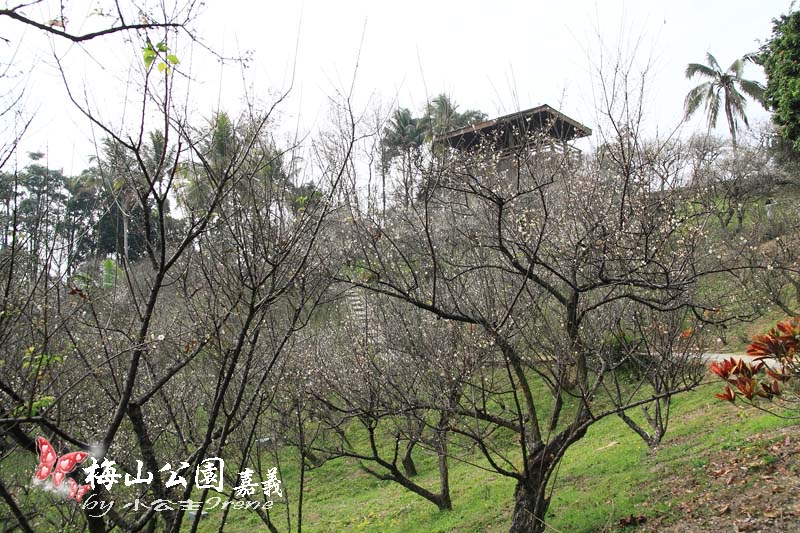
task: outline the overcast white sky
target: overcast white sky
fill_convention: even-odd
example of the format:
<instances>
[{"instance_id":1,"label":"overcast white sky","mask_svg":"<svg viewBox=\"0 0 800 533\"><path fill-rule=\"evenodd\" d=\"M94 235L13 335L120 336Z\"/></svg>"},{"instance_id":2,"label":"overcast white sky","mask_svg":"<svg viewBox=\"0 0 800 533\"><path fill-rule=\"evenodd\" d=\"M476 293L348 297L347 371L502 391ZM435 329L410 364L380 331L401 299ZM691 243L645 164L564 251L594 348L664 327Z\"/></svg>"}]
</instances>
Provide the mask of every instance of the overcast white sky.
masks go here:
<instances>
[{"instance_id":1,"label":"overcast white sky","mask_svg":"<svg viewBox=\"0 0 800 533\"><path fill-rule=\"evenodd\" d=\"M421 110L426 98L445 91L464 109L475 108L494 116L547 103L591 127L597 127L592 69L598 67L602 41L610 54L620 45L629 52L637 41L639 62L652 61L646 113L647 131L651 133L673 129L681 120L684 94L696 83L683 78L687 62L702 62L710 50L724 67L747 52L754 51L771 33L771 19L789 10L790 0L636 1L562 0L558 1L407 1L399 2L329 0L281 1L209 0L197 22L199 33L212 48L227 56L252 50L253 60L243 75L254 96L268 102L270 92L287 87L295 67L293 96L283 108L282 123L286 130L310 131L324 122L330 98L339 90L348 90L356 68L354 101L361 109L378 101ZM11 21L1 20L0 35L13 40L0 46L0 58L32 73L27 82L26 109L36 112L34 125L21 149L47 151L51 166L78 173L91 153L93 133L87 122L71 109L52 61L51 43L33 30L20 31ZM119 120L126 95L129 63L140 59L139 44L112 39L84 50L56 44L81 95L85 94L110 121ZM183 48L176 51L195 79L188 106L198 117L210 115L217 106L236 112L242 101L242 72L234 65L221 66L197 49ZM65 4L73 12L72 25L99 3L84 0ZM753 120L766 120L768 114L752 102L747 111ZM26 14L38 20L46 20L48 7L35 7ZM683 128L687 132L705 127L700 115ZM749 65L746 77L764 80L759 68ZM718 130L726 134L723 115Z\"/></svg>"}]
</instances>

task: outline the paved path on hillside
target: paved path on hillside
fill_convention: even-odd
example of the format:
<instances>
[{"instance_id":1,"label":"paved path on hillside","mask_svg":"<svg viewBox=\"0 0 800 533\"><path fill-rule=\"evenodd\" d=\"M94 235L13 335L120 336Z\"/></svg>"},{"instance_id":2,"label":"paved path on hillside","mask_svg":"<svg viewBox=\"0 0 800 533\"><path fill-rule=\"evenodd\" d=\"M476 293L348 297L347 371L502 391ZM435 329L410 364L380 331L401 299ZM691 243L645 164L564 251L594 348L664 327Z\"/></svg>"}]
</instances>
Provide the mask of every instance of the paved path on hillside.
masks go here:
<instances>
[{"instance_id":1,"label":"paved path on hillside","mask_svg":"<svg viewBox=\"0 0 800 533\"><path fill-rule=\"evenodd\" d=\"M747 360L752 360L752 357L748 356L743 353L709 353L703 353L703 359L709 362L726 360L732 357L737 360L743 358Z\"/></svg>"},{"instance_id":2,"label":"paved path on hillside","mask_svg":"<svg viewBox=\"0 0 800 533\"><path fill-rule=\"evenodd\" d=\"M703 353L703 360L709 363L716 361L722 361L732 357L735 359L743 359L749 362L753 362L754 357L741 353ZM768 367L773 369L778 366L777 362L774 360L765 360L764 362Z\"/></svg>"}]
</instances>

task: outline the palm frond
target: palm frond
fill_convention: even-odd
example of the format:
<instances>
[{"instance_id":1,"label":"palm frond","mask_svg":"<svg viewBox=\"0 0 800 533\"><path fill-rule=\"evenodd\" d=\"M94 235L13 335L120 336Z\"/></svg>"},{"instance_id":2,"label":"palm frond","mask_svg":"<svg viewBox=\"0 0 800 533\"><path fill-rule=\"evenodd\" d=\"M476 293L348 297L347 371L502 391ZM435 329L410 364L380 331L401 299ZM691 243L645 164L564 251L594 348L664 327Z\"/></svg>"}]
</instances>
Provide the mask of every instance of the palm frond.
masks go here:
<instances>
[{"instance_id":1,"label":"palm frond","mask_svg":"<svg viewBox=\"0 0 800 533\"><path fill-rule=\"evenodd\" d=\"M695 113L702 103L706 95L708 88L712 83L710 82L705 82L690 90L685 99L684 105L685 117L688 118Z\"/></svg>"},{"instance_id":2,"label":"palm frond","mask_svg":"<svg viewBox=\"0 0 800 533\"><path fill-rule=\"evenodd\" d=\"M384 152L384 156L387 161L404 153L419 147L423 142L423 131L420 119L414 118L410 110L406 108L398 108L394 113L383 133L381 141Z\"/></svg>"},{"instance_id":3,"label":"palm frond","mask_svg":"<svg viewBox=\"0 0 800 533\"><path fill-rule=\"evenodd\" d=\"M735 78L739 78L742 76L743 72L744 63L742 59L737 59L731 64L726 72L733 75Z\"/></svg>"},{"instance_id":4,"label":"palm frond","mask_svg":"<svg viewBox=\"0 0 800 533\"><path fill-rule=\"evenodd\" d=\"M486 119L487 115L481 111L475 110L468 110L460 115L460 122L465 126L480 122Z\"/></svg>"},{"instance_id":5,"label":"palm frond","mask_svg":"<svg viewBox=\"0 0 800 533\"><path fill-rule=\"evenodd\" d=\"M708 66L696 63L691 63L687 65L685 73L685 78L691 78L698 74L699 74L708 78L717 78L721 72L716 71Z\"/></svg>"},{"instance_id":6,"label":"palm frond","mask_svg":"<svg viewBox=\"0 0 800 533\"><path fill-rule=\"evenodd\" d=\"M709 83L709 86L703 98L706 103L706 108L708 116L708 122L709 129L716 127L721 100L719 87L715 87L713 83Z\"/></svg>"},{"instance_id":7,"label":"palm frond","mask_svg":"<svg viewBox=\"0 0 800 533\"><path fill-rule=\"evenodd\" d=\"M732 84L725 88L725 94L726 100L730 101L733 107L742 110L746 107L746 100L744 96L737 89L735 85Z\"/></svg>"},{"instance_id":8,"label":"palm frond","mask_svg":"<svg viewBox=\"0 0 800 533\"><path fill-rule=\"evenodd\" d=\"M762 58L761 53L757 52L746 53L741 59L746 62L751 62L760 66L762 66L763 61Z\"/></svg>"},{"instance_id":9,"label":"palm frond","mask_svg":"<svg viewBox=\"0 0 800 533\"><path fill-rule=\"evenodd\" d=\"M714 56L709 52L707 52L706 56L708 65L713 69L718 72L722 72L722 70L719 64Z\"/></svg>"},{"instance_id":10,"label":"palm frond","mask_svg":"<svg viewBox=\"0 0 800 533\"><path fill-rule=\"evenodd\" d=\"M764 105L764 95L765 87L760 83L756 81L740 79L738 81L741 88L744 93L758 102Z\"/></svg>"},{"instance_id":11,"label":"palm frond","mask_svg":"<svg viewBox=\"0 0 800 533\"><path fill-rule=\"evenodd\" d=\"M727 93L728 100L730 103L731 112L734 120L733 129L738 131L738 125L736 122L736 118L741 118L745 126L749 127L749 123L745 113L746 101L743 95L733 88Z\"/></svg>"}]
</instances>

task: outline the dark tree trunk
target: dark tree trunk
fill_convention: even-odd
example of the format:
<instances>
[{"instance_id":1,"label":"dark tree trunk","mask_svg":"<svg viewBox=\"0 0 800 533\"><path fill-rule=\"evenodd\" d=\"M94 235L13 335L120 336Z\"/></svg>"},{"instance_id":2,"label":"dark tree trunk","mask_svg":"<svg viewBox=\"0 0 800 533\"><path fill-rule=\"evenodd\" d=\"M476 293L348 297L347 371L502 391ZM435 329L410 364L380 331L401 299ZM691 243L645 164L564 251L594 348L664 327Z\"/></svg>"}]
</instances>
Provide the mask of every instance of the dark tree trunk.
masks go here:
<instances>
[{"instance_id":1,"label":"dark tree trunk","mask_svg":"<svg viewBox=\"0 0 800 533\"><path fill-rule=\"evenodd\" d=\"M412 451L416 444L416 440L411 440L408 445L402 461L403 468L407 477L413 477L417 475L417 470L414 463L412 455Z\"/></svg>"},{"instance_id":2,"label":"dark tree trunk","mask_svg":"<svg viewBox=\"0 0 800 533\"><path fill-rule=\"evenodd\" d=\"M446 453L445 455L440 453L438 459L440 478L440 491L441 503L438 508L441 510L452 510L452 503L449 488L449 473Z\"/></svg>"},{"instance_id":3,"label":"dark tree trunk","mask_svg":"<svg viewBox=\"0 0 800 533\"><path fill-rule=\"evenodd\" d=\"M305 485L306 457L305 453L301 451L300 462L300 480L298 492L297 523L297 533L301 533L302 529L303 500ZM300 438L304 446L304 439Z\"/></svg>"},{"instance_id":4,"label":"dark tree trunk","mask_svg":"<svg viewBox=\"0 0 800 533\"><path fill-rule=\"evenodd\" d=\"M554 392L554 405L551 418L549 425L549 431L554 432L557 427L563 405L563 398L560 389L560 383L558 387Z\"/></svg>"},{"instance_id":5,"label":"dark tree trunk","mask_svg":"<svg viewBox=\"0 0 800 533\"><path fill-rule=\"evenodd\" d=\"M449 470L447 457L448 453L447 432L444 428L446 423L445 418L442 416L442 423L437 431L437 449L440 484L440 493L441 503L439 509L452 510L452 503L449 488Z\"/></svg>"},{"instance_id":6,"label":"dark tree trunk","mask_svg":"<svg viewBox=\"0 0 800 533\"><path fill-rule=\"evenodd\" d=\"M148 433L142 409L140 404L132 401L128 407L128 417L131 422L131 426L135 434L143 459L143 463L149 472L158 472L159 466L156 460L153 443ZM160 478L155 475L152 484L153 492L156 498L161 499L167 499L167 494ZM163 513L159 513L164 521L164 531L169 531L175 519L176 512L171 511L167 511ZM158 520L155 513L149 522L154 524Z\"/></svg>"},{"instance_id":7,"label":"dark tree trunk","mask_svg":"<svg viewBox=\"0 0 800 533\"><path fill-rule=\"evenodd\" d=\"M548 444L543 446L539 445L526 459L526 467L522 476L518 480L514 496L515 501L509 533L543 533L546 529L545 516L551 501L546 496L548 483L554 469L559 463L570 446L581 439L586 433L587 427L588 413L582 410L573 425L555 436Z\"/></svg>"},{"instance_id":8,"label":"dark tree trunk","mask_svg":"<svg viewBox=\"0 0 800 533\"><path fill-rule=\"evenodd\" d=\"M16 503L13 497L6 489L1 480L0 482L0 494L12 512L17 521L17 527L24 533L34 533L33 530L29 524L25 515ZM14 529L16 528L9 528L9 531Z\"/></svg>"},{"instance_id":9,"label":"dark tree trunk","mask_svg":"<svg viewBox=\"0 0 800 533\"><path fill-rule=\"evenodd\" d=\"M515 501L509 533L540 533L545 531L545 516L551 500L545 497L547 484L551 470L548 465L542 464L530 465L535 461L529 460L529 467L534 466L535 470L530 469L528 478L517 483L514 496Z\"/></svg>"},{"instance_id":10,"label":"dark tree trunk","mask_svg":"<svg viewBox=\"0 0 800 533\"><path fill-rule=\"evenodd\" d=\"M795 295L796 303L799 307L800 305L800 281L797 281L790 278L790 281L793 286L795 290ZM790 313L793 314L793 315L798 313Z\"/></svg>"},{"instance_id":11,"label":"dark tree trunk","mask_svg":"<svg viewBox=\"0 0 800 533\"><path fill-rule=\"evenodd\" d=\"M737 144L736 131L734 119L731 104L730 92L728 88L725 88L725 106L726 116L729 126L734 154L735 156L737 149Z\"/></svg>"},{"instance_id":12,"label":"dark tree trunk","mask_svg":"<svg viewBox=\"0 0 800 533\"><path fill-rule=\"evenodd\" d=\"M87 522L87 528L90 533L106 533L106 528L105 523L102 517L97 517L91 515L88 509L84 511Z\"/></svg>"}]
</instances>

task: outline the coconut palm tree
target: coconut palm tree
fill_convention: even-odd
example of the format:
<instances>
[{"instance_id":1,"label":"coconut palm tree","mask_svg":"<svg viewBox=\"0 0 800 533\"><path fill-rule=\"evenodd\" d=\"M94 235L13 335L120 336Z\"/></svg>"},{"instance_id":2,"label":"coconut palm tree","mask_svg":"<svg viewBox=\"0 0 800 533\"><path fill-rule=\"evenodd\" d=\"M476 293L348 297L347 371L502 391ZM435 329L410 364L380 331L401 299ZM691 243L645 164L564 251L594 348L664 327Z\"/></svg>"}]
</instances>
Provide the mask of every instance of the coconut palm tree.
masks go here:
<instances>
[{"instance_id":1,"label":"coconut palm tree","mask_svg":"<svg viewBox=\"0 0 800 533\"><path fill-rule=\"evenodd\" d=\"M690 79L697 75L707 80L693 88L687 95L685 101L685 113L686 119L694 114L704 104L709 129L716 126L720 106L724 105L725 112L734 149L736 148L736 139L739 118L749 127L748 121L745 113L745 94L761 103L765 87L758 82L742 78L744 64L748 57L740 58L733 62L727 70L723 71L716 59L711 53L706 53L707 64L689 63L684 74Z\"/></svg>"},{"instance_id":2,"label":"coconut palm tree","mask_svg":"<svg viewBox=\"0 0 800 533\"><path fill-rule=\"evenodd\" d=\"M458 106L445 94L439 94L427 103L425 115L415 118L409 109L401 108L396 110L384 131L381 143L382 151L384 181L390 163L397 158L401 159L400 169L402 173L403 197L403 205L409 205L414 187L413 176L413 164L424 142L433 140L437 136L486 119L486 114L476 110L458 111ZM429 191L429 184L420 184L420 191Z\"/></svg>"},{"instance_id":3,"label":"coconut palm tree","mask_svg":"<svg viewBox=\"0 0 800 533\"><path fill-rule=\"evenodd\" d=\"M412 150L420 147L424 139L424 131L420 119L414 118L408 108L400 108L395 111L387 127L384 132L383 143L386 150L386 158L391 159Z\"/></svg>"},{"instance_id":4,"label":"coconut palm tree","mask_svg":"<svg viewBox=\"0 0 800 533\"><path fill-rule=\"evenodd\" d=\"M468 110L462 113L458 111L458 105L453 102L446 94L440 94L433 98L428 105L426 115L422 120L426 129L427 136L431 139L435 136L443 134L455 129L461 128L486 119L486 114L480 111L474 110Z\"/></svg>"},{"instance_id":5,"label":"coconut palm tree","mask_svg":"<svg viewBox=\"0 0 800 533\"><path fill-rule=\"evenodd\" d=\"M412 162L425 137L425 130L421 120L413 117L410 110L406 108L401 108L396 110L383 133L382 143L383 157L383 176L385 176L390 162L397 157L402 157L401 167L403 178L403 200L405 206L409 204L412 194L413 183L412 176ZM385 182L383 188L385 192Z\"/></svg>"}]
</instances>

